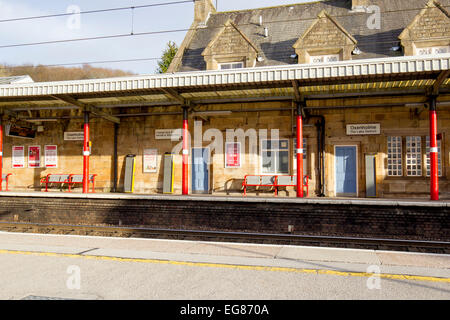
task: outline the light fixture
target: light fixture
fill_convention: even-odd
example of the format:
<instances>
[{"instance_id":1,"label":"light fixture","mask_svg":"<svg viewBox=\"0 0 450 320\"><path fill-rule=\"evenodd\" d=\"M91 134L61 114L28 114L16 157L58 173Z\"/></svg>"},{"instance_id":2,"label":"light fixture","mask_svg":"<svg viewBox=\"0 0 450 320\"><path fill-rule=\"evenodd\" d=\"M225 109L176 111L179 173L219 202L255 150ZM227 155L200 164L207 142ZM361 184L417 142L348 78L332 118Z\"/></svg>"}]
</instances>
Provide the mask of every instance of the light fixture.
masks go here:
<instances>
[{"instance_id":1,"label":"light fixture","mask_svg":"<svg viewBox=\"0 0 450 320\"><path fill-rule=\"evenodd\" d=\"M293 54L289 57L293 59L297 58L298 55L297 54Z\"/></svg>"},{"instance_id":2,"label":"light fixture","mask_svg":"<svg viewBox=\"0 0 450 320\"><path fill-rule=\"evenodd\" d=\"M260 62L264 61L264 58L262 56L258 56L257 59L258 62Z\"/></svg>"},{"instance_id":3,"label":"light fixture","mask_svg":"<svg viewBox=\"0 0 450 320\"><path fill-rule=\"evenodd\" d=\"M390 49L392 51L398 51L402 48L399 46L395 46Z\"/></svg>"},{"instance_id":4,"label":"light fixture","mask_svg":"<svg viewBox=\"0 0 450 320\"><path fill-rule=\"evenodd\" d=\"M360 55L362 52L357 46L352 52L354 55Z\"/></svg>"}]
</instances>

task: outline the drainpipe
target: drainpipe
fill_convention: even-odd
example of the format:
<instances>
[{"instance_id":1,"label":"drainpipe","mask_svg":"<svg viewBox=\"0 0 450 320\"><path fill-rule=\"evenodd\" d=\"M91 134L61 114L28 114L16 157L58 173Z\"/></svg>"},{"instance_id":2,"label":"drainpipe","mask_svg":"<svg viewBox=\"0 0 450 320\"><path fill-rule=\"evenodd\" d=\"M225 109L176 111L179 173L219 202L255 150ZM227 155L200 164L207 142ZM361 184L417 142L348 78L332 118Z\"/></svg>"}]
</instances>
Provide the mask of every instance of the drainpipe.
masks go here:
<instances>
[{"instance_id":1,"label":"drainpipe","mask_svg":"<svg viewBox=\"0 0 450 320\"><path fill-rule=\"evenodd\" d=\"M317 182L318 180L318 191L317 193L318 197L325 197L325 139L325 120L324 116L320 115L308 115L308 121L312 118L319 118L315 125L317 130L317 135L318 155L317 159L318 177Z\"/></svg>"}]
</instances>

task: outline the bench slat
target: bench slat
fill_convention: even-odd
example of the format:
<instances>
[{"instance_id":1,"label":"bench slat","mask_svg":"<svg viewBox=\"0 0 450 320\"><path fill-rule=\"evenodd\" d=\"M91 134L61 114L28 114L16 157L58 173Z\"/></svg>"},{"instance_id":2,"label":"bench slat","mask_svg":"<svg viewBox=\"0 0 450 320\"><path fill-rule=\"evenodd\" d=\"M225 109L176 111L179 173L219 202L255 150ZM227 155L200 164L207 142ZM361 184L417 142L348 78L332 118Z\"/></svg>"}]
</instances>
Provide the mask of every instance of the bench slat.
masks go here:
<instances>
[{"instance_id":1,"label":"bench slat","mask_svg":"<svg viewBox=\"0 0 450 320\"><path fill-rule=\"evenodd\" d=\"M264 185L274 185L275 183L275 176L261 176L261 184Z\"/></svg>"},{"instance_id":2,"label":"bench slat","mask_svg":"<svg viewBox=\"0 0 450 320\"><path fill-rule=\"evenodd\" d=\"M83 181L83 175L72 175L71 182L74 183L82 183ZM89 180L92 181L93 181L95 175L89 175Z\"/></svg>"},{"instance_id":3,"label":"bench slat","mask_svg":"<svg viewBox=\"0 0 450 320\"><path fill-rule=\"evenodd\" d=\"M246 183L246 184L253 185L259 185L260 183L260 177L258 176L247 176Z\"/></svg>"},{"instance_id":4,"label":"bench slat","mask_svg":"<svg viewBox=\"0 0 450 320\"><path fill-rule=\"evenodd\" d=\"M277 184L280 185L293 185L292 182L292 177L290 176L279 176L278 179Z\"/></svg>"}]
</instances>

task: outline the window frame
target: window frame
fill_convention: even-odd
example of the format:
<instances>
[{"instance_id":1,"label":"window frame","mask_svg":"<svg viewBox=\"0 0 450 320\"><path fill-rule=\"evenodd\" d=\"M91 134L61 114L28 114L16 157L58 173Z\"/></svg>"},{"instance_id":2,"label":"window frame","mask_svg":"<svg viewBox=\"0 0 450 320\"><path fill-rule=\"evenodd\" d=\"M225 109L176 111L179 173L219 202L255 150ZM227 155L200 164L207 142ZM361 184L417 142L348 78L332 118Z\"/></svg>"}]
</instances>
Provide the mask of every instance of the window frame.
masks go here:
<instances>
[{"instance_id":1,"label":"window frame","mask_svg":"<svg viewBox=\"0 0 450 320\"><path fill-rule=\"evenodd\" d=\"M407 177L424 177L423 155L423 151L422 147L423 145L422 140L422 136L406 136L405 139L405 172ZM413 169L414 166L417 169ZM416 161L416 163L413 162Z\"/></svg>"},{"instance_id":2,"label":"window frame","mask_svg":"<svg viewBox=\"0 0 450 320\"><path fill-rule=\"evenodd\" d=\"M241 69L245 68L244 62L242 61L231 61L233 62L228 62L218 63L218 70L224 70L222 71L231 70ZM228 65L230 66L230 68L224 69L221 67ZM238 64L242 67L234 67L232 66L236 65Z\"/></svg>"},{"instance_id":3,"label":"window frame","mask_svg":"<svg viewBox=\"0 0 450 320\"><path fill-rule=\"evenodd\" d=\"M291 153L289 139L281 138L279 139L261 139L260 144L260 173L263 175L289 175L290 173L290 162L288 161L288 168L286 172L264 172L264 166L263 168L264 161L264 157L263 155L265 151L275 152L286 151L288 152L288 159L290 158ZM272 142L271 145L271 149L263 148L265 140L266 141L278 141L280 146L283 140L287 143L287 149L282 149L278 146L278 149L273 149L272 146ZM278 162L275 162L273 166L276 170L278 166L277 167ZM279 156L274 158L276 160L274 161L278 161L279 157Z\"/></svg>"},{"instance_id":4,"label":"window frame","mask_svg":"<svg viewBox=\"0 0 450 320\"><path fill-rule=\"evenodd\" d=\"M387 170L388 172L387 176L390 177L403 177L404 175L403 154L403 137L401 136L387 136L387 146L388 166ZM397 145L395 146L396 150L399 146L400 148L400 152L399 154L397 150L395 153L397 156L400 155L400 164L392 162L391 164L389 160L394 161L398 160L398 158L394 158L390 159L389 157L390 153L389 147L393 148L392 143L400 144L400 146ZM400 168L392 169L394 168L389 168L390 164L392 166L400 166ZM401 173L400 175L398 174L390 174L390 170L394 170L391 172ZM396 138L395 141L389 141L389 138ZM391 144L391 146L388 145Z\"/></svg>"},{"instance_id":5,"label":"window frame","mask_svg":"<svg viewBox=\"0 0 450 320\"><path fill-rule=\"evenodd\" d=\"M430 164L429 149L429 136L425 135L407 136L391 135L393 136L386 136L387 145L386 146L387 152L386 154L387 158L386 177L390 179L403 178L411 179L424 178L430 178L429 169ZM421 168L421 175L413 175L408 170L408 166L412 166L416 165L412 163L408 164L408 138L412 138L410 137L420 138L420 158L411 158L411 160L419 160ZM395 142L401 144L401 169L390 169L389 166L397 165L391 161L397 160L399 158L394 158L390 159L389 154L390 149L389 143L392 143L389 138L400 138L400 141ZM445 170L445 161L444 159L445 155L444 151L445 147L444 140L438 140L438 147L439 151L438 156L438 171L439 177L444 178L446 177ZM401 175L392 175L392 170L401 170ZM418 152L416 149L415 151L416 157ZM391 144L391 148L399 148L397 147L393 147Z\"/></svg>"}]
</instances>

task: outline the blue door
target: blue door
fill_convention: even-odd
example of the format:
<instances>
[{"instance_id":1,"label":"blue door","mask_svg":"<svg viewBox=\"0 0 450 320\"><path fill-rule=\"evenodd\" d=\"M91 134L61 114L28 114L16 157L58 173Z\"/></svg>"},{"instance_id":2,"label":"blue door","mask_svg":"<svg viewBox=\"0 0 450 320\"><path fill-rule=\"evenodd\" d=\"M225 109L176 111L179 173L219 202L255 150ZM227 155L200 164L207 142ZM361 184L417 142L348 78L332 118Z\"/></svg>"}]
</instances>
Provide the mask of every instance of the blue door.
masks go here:
<instances>
[{"instance_id":1,"label":"blue door","mask_svg":"<svg viewBox=\"0 0 450 320\"><path fill-rule=\"evenodd\" d=\"M335 162L336 182L336 194L339 196L357 196L357 153L356 146L336 146Z\"/></svg>"},{"instance_id":2,"label":"blue door","mask_svg":"<svg viewBox=\"0 0 450 320\"><path fill-rule=\"evenodd\" d=\"M193 148L192 151L192 193L202 194L203 193L209 193L209 148Z\"/></svg>"}]
</instances>

